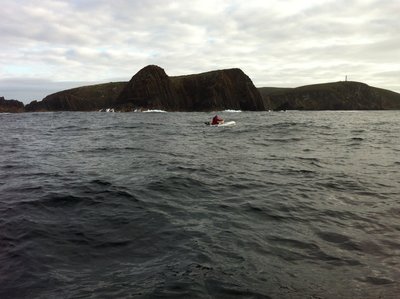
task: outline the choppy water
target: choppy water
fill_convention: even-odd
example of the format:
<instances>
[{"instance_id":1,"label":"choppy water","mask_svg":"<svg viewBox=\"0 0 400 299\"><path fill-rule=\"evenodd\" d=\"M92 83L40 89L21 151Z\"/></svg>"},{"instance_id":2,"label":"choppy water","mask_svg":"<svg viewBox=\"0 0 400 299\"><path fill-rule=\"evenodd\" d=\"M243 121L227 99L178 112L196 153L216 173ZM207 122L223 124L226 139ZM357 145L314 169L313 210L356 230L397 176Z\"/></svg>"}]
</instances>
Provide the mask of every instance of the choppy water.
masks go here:
<instances>
[{"instance_id":1,"label":"choppy water","mask_svg":"<svg viewBox=\"0 0 400 299\"><path fill-rule=\"evenodd\" d=\"M126 297L241 298L398 298L400 285L400 112L327 112L247 113L223 113L224 119L237 121L237 127L217 128L202 125L213 116L207 113L56 113L0 114L0 298L122 298Z\"/></svg>"}]
</instances>

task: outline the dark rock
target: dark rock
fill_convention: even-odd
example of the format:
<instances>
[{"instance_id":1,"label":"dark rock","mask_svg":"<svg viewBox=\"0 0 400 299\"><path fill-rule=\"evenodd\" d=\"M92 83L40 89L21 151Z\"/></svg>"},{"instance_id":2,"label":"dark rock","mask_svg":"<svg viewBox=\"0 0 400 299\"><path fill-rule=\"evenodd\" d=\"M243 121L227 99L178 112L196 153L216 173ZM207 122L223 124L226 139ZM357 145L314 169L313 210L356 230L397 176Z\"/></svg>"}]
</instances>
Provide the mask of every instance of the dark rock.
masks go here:
<instances>
[{"instance_id":1,"label":"dark rock","mask_svg":"<svg viewBox=\"0 0 400 299\"><path fill-rule=\"evenodd\" d=\"M346 81L339 82L311 85L294 88L258 88L268 109L273 110L373 110L400 109L400 94L390 91L369 86L363 83Z\"/></svg>"},{"instance_id":2,"label":"dark rock","mask_svg":"<svg viewBox=\"0 0 400 299\"><path fill-rule=\"evenodd\" d=\"M179 105L177 102L179 98L173 86L170 78L168 77L163 69L157 66L149 65L142 69L136 74L132 78L125 87L117 98L114 106L126 111L138 109L154 109L175 110L174 108Z\"/></svg>"},{"instance_id":3,"label":"dark rock","mask_svg":"<svg viewBox=\"0 0 400 299\"><path fill-rule=\"evenodd\" d=\"M260 94L250 79L242 70L236 68L234 69L229 69L209 72L195 75L175 77L171 77L178 92L184 100L184 108L191 111L200 111L229 109L255 111L265 110L264 103Z\"/></svg>"},{"instance_id":4,"label":"dark rock","mask_svg":"<svg viewBox=\"0 0 400 299\"><path fill-rule=\"evenodd\" d=\"M5 98L4 97L0 97L0 113L17 113L24 112L24 105L22 102L15 100L5 100Z\"/></svg>"},{"instance_id":5,"label":"dark rock","mask_svg":"<svg viewBox=\"0 0 400 299\"><path fill-rule=\"evenodd\" d=\"M115 106L122 110L127 111L138 109L160 109L172 111L206 111L230 109L243 110L265 110L264 103L258 91L248 76L243 73L240 69L234 69L220 70L197 74L183 76L169 77L161 67L151 65L144 68L134 75L116 100Z\"/></svg>"}]
</instances>

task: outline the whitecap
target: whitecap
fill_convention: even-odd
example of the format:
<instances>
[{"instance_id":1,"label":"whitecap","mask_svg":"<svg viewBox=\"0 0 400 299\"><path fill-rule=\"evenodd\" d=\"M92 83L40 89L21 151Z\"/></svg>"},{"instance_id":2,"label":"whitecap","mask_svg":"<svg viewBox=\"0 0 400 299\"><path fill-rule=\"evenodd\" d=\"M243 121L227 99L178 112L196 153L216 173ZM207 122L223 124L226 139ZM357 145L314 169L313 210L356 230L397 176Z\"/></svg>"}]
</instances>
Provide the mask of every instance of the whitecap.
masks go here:
<instances>
[{"instance_id":1,"label":"whitecap","mask_svg":"<svg viewBox=\"0 0 400 299\"><path fill-rule=\"evenodd\" d=\"M235 113L243 112L240 110L226 109L228 110L224 110L221 112Z\"/></svg>"},{"instance_id":2,"label":"whitecap","mask_svg":"<svg viewBox=\"0 0 400 299\"><path fill-rule=\"evenodd\" d=\"M141 112L148 113L152 113L150 112L155 113L165 113L168 111L155 109L153 110L144 110Z\"/></svg>"}]
</instances>

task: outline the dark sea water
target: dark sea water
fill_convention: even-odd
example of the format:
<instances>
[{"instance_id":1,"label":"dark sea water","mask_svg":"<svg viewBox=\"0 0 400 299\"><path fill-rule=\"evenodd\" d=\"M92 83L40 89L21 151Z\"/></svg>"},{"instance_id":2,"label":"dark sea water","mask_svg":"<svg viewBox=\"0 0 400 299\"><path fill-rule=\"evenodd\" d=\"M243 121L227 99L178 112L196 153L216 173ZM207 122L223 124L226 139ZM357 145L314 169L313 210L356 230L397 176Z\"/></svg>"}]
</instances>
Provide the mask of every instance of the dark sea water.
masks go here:
<instances>
[{"instance_id":1,"label":"dark sea water","mask_svg":"<svg viewBox=\"0 0 400 299\"><path fill-rule=\"evenodd\" d=\"M211 113L51 113L0 114L0 298L151 298L155 297L194 298L400 298L400 112L294 112L222 113L224 119L237 121L237 127L207 127L203 123L211 118Z\"/></svg>"}]
</instances>

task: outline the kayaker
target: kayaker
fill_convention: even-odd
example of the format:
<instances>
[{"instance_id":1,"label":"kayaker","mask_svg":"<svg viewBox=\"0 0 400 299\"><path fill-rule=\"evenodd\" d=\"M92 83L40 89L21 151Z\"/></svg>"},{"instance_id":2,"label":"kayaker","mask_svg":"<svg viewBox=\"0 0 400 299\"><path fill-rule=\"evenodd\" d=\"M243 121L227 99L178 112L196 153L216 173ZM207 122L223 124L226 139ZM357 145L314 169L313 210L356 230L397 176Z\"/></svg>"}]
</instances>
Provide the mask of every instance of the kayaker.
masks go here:
<instances>
[{"instance_id":1,"label":"kayaker","mask_svg":"<svg viewBox=\"0 0 400 299\"><path fill-rule=\"evenodd\" d=\"M219 115L215 115L212 120L211 125L216 125L225 123L224 122L224 121Z\"/></svg>"}]
</instances>

